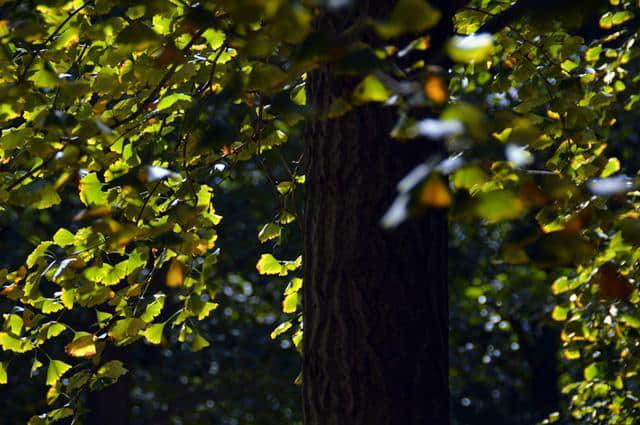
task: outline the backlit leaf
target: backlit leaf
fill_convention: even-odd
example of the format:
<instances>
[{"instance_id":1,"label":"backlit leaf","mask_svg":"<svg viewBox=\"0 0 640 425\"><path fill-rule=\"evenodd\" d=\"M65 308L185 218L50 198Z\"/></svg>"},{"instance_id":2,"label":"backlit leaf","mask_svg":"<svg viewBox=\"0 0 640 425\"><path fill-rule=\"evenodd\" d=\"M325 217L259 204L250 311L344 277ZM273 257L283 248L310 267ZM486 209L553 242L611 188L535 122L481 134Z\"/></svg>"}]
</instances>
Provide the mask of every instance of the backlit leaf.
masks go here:
<instances>
[{"instance_id":1,"label":"backlit leaf","mask_svg":"<svg viewBox=\"0 0 640 425\"><path fill-rule=\"evenodd\" d=\"M46 384L51 386L55 384L70 368L71 370L71 365L59 360L51 360L48 367L47 371Z\"/></svg>"},{"instance_id":2,"label":"backlit leaf","mask_svg":"<svg viewBox=\"0 0 640 425\"><path fill-rule=\"evenodd\" d=\"M175 258L171 261L166 277L166 286L173 288L183 286L186 275L187 270L185 265L181 261Z\"/></svg>"},{"instance_id":3,"label":"backlit leaf","mask_svg":"<svg viewBox=\"0 0 640 425\"><path fill-rule=\"evenodd\" d=\"M91 334L82 333L78 333L72 342L65 346L65 351L69 356L76 357L90 357L96 354L95 336Z\"/></svg>"},{"instance_id":4,"label":"backlit leaf","mask_svg":"<svg viewBox=\"0 0 640 425\"><path fill-rule=\"evenodd\" d=\"M154 344L160 344L162 340L163 331L165 326L164 323L157 323L149 326L141 333L149 343Z\"/></svg>"}]
</instances>

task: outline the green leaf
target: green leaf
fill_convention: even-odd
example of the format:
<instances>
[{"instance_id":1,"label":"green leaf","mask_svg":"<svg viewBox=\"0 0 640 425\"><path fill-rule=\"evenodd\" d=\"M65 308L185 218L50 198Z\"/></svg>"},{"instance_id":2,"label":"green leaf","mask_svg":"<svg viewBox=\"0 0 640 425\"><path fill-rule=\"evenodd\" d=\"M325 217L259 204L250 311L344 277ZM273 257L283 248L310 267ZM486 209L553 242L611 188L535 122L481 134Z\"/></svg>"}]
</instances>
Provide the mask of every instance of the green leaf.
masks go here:
<instances>
[{"instance_id":1,"label":"green leaf","mask_svg":"<svg viewBox=\"0 0 640 425\"><path fill-rule=\"evenodd\" d=\"M554 295L558 295L566 292L570 290L571 289L568 278L565 276L563 276L557 279L556 279L552 285L552 292Z\"/></svg>"},{"instance_id":2,"label":"green leaf","mask_svg":"<svg viewBox=\"0 0 640 425\"><path fill-rule=\"evenodd\" d=\"M140 331L146 328L147 324L142 319L137 318L120 319L114 323L108 332L109 337L114 341L116 345L126 345L138 339Z\"/></svg>"},{"instance_id":3,"label":"green leaf","mask_svg":"<svg viewBox=\"0 0 640 425\"><path fill-rule=\"evenodd\" d=\"M500 190L486 193L479 196L478 202L476 206L476 211L479 216L490 222L496 222L518 218L524 213L525 209L524 203L517 195L510 191L506 190Z\"/></svg>"},{"instance_id":4,"label":"green leaf","mask_svg":"<svg viewBox=\"0 0 640 425\"><path fill-rule=\"evenodd\" d=\"M269 275L281 274L284 268L280 263L273 255L269 254L262 254L256 266L257 269L260 274Z\"/></svg>"},{"instance_id":5,"label":"green leaf","mask_svg":"<svg viewBox=\"0 0 640 425\"><path fill-rule=\"evenodd\" d=\"M47 298L42 300L42 302L40 306L41 311L46 314L55 313L59 311L64 309L64 305L56 299Z\"/></svg>"},{"instance_id":6,"label":"green leaf","mask_svg":"<svg viewBox=\"0 0 640 425\"><path fill-rule=\"evenodd\" d=\"M263 226L258 235L259 241L263 243L269 240L279 238L281 234L282 228L278 225L274 223L268 223Z\"/></svg>"},{"instance_id":7,"label":"green leaf","mask_svg":"<svg viewBox=\"0 0 640 425\"><path fill-rule=\"evenodd\" d=\"M634 328L640 328L640 315L637 314L625 313L620 316L620 320L628 326Z\"/></svg>"},{"instance_id":8,"label":"green leaf","mask_svg":"<svg viewBox=\"0 0 640 425\"><path fill-rule=\"evenodd\" d=\"M64 247L68 245L72 245L75 241L75 237L69 230L62 228L55 233L53 237L53 241L59 246Z\"/></svg>"},{"instance_id":9,"label":"green leaf","mask_svg":"<svg viewBox=\"0 0 640 425\"><path fill-rule=\"evenodd\" d=\"M285 332L292 327L292 323L290 321L286 321L277 326L271 333L270 335L271 339L276 339L277 337Z\"/></svg>"},{"instance_id":10,"label":"green leaf","mask_svg":"<svg viewBox=\"0 0 640 425\"><path fill-rule=\"evenodd\" d=\"M123 367L123 363L118 360L114 360L106 363L99 368L97 372L97 377L107 377L116 380L120 377L126 374L129 371Z\"/></svg>"},{"instance_id":11,"label":"green leaf","mask_svg":"<svg viewBox=\"0 0 640 425\"><path fill-rule=\"evenodd\" d=\"M169 108L175 104L179 102L182 104L189 104L192 100L191 96L186 94L180 93L176 93L162 98L156 107L157 111L161 111Z\"/></svg>"},{"instance_id":12,"label":"green leaf","mask_svg":"<svg viewBox=\"0 0 640 425\"><path fill-rule=\"evenodd\" d=\"M5 316L4 328L9 331L16 336L20 336L24 325L24 321L20 315L14 314L9 314Z\"/></svg>"},{"instance_id":13,"label":"green leaf","mask_svg":"<svg viewBox=\"0 0 640 425\"><path fill-rule=\"evenodd\" d=\"M165 324L163 323L157 323L149 326L141 333L149 343L154 344L160 344L162 340L163 332Z\"/></svg>"},{"instance_id":14,"label":"green leaf","mask_svg":"<svg viewBox=\"0 0 640 425\"><path fill-rule=\"evenodd\" d=\"M285 297L282 303L282 311L285 313L293 313L297 310L297 306L299 297L297 291L286 296Z\"/></svg>"},{"instance_id":15,"label":"green leaf","mask_svg":"<svg viewBox=\"0 0 640 425\"><path fill-rule=\"evenodd\" d=\"M599 370L597 365L594 361L594 363L592 363L584 369L584 376L585 380L590 381L597 377L599 373Z\"/></svg>"},{"instance_id":16,"label":"green leaf","mask_svg":"<svg viewBox=\"0 0 640 425\"><path fill-rule=\"evenodd\" d=\"M18 205L26 207L31 207L37 209L46 209L58 204L62 201L54 186L48 182L43 180L36 180L22 186L12 193L12 202Z\"/></svg>"},{"instance_id":17,"label":"green leaf","mask_svg":"<svg viewBox=\"0 0 640 425\"><path fill-rule=\"evenodd\" d=\"M215 310L218 306L218 304L213 302L205 301L199 296L193 293L188 299L186 307L188 312L197 317L199 321L205 318L209 315L211 311Z\"/></svg>"},{"instance_id":18,"label":"green leaf","mask_svg":"<svg viewBox=\"0 0 640 425\"><path fill-rule=\"evenodd\" d=\"M30 128L25 128L21 129L15 129L7 130L3 131L2 136L0 139L0 149L7 151L20 147L29 142L29 141L34 135L34 129Z\"/></svg>"},{"instance_id":19,"label":"green leaf","mask_svg":"<svg viewBox=\"0 0 640 425\"><path fill-rule=\"evenodd\" d=\"M6 362L0 362L0 384L7 384L8 380L7 369L8 363Z\"/></svg>"},{"instance_id":20,"label":"green leaf","mask_svg":"<svg viewBox=\"0 0 640 425\"><path fill-rule=\"evenodd\" d=\"M150 323L160 314L164 306L166 295L162 293L154 294L154 301L148 304L144 312L140 317L144 322Z\"/></svg>"},{"instance_id":21,"label":"green leaf","mask_svg":"<svg viewBox=\"0 0 640 425\"><path fill-rule=\"evenodd\" d=\"M620 170L620 163L618 159L616 158L609 158L609 159L602 172L601 173L600 177L608 177L617 172Z\"/></svg>"},{"instance_id":22,"label":"green leaf","mask_svg":"<svg viewBox=\"0 0 640 425\"><path fill-rule=\"evenodd\" d=\"M630 20L634 18L634 14L632 11L626 10L624 11L619 11L614 14L611 19L611 21L614 26L619 25Z\"/></svg>"},{"instance_id":23,"label":"green leaf","mask_svg":"<svg viewBox=\"0 0 640 425\"><path fill-rule=\"evenodd\" d=\"M564 71L569 72L570 72L578 67L578 64L571 60L567 59L561 63L561 67Z\"/></svg>"},{"instance_id":24,"label":"green leaf","mask_svg":"<svg viewBox=\"0 0 640 425\"><path fill-rule=\"evenodd\" d=\"M56 88L61 82L51 64L47 62L40 62L35 66L36 72L28 78L33 82L35 86L41 88L45 89L49 89Z\"/></svg>"},{"instance_id":25,"label":"green leaf","mask_svg":"<svg viewBox=\"0 0 640 425\"><path fill-rule=\"evenodd\" d=\"M375 23L375 28L379 35L384 38L394 38L406 33L421 33L437 24L441 17L441 13L430 5L424 0L399 0L395 5L390 17L388 21Z\"/></svg>"},{"instance_id":26,"label":"green leaf","mask_svg":"<svg viewBox=\"0 0 640 425\"><path fill-rule=\"evenodd\" d=\"M65 308L69 309L70 311L73 307L76 294L76 289L74 288L63 288L60 298Z\"/></svg>"},{"instance_id":27,"label":"green leaf","mask_svg":"<svg viewBox=\"0 0 640 425\"><path fill-rule=\"evenodd\" d=\"M107 194L102 191L102 184L95 173L88 174L80 180L80 200L87 206L104 206L108 205Z\"/></svg>"},{"instance_id":28,"label":"green leaf","mask_svg":"<svg viewBox=\"0 0 640 425\"><path fill-rule=\"evenodd\" d=\"M53 338L59 335L67 329L66 325L58 322L51 321L44 324L41 326L37 339L39 345L51 338Z\"/></svg>"},{"instance_id":29,"label":"green leaf","mask_svg":"<svg viewBox=\"0 0 640 425\"><path fill-rule=\"evenodd\" d=\"M553 320L560 321L565 321L567 318L570 309L569 308L564 306L556 305L553 310L552 312L552 316Z\"/></svg>"},{"instance_id":30,"label":"green leaf","mask_svg":"<svg viewBox=\"0 0 640 425\"><path fill-rule=\"evenodd\" d=\"M134 21L117 35L116 43L127 46L134 50L140 51L155 47L159 47L163 40L164 39L154 32L150 27L139 21Z\"/></svg>"},{"instance_id":31,"label":"green leaf","mask_svg":"<svg viewBox=\"0 0 640 425\"><path fill-rule=\"evenodd\" d=\"M206 347L210 346L210 343L203 337L199 334L196 334L194 337L190 347L191 351L196 352L201 350Z\"/></svg>"},{"instance_id":32,"label":"green leaf","mask_svg":"<svg viewBox=\"0 0 640 425\"><path fill-rule=\"evenodd\" d=\"M29 351L33 349L34 347L27 337L20 338L5 332L0 332L0 346L3 350L8 351L12 351L18 353L24 353Z\"/></svg>"},{"instance_id":33,"label":"green leaf","mask_svg":"<svg viewBox=\"0 0 640 425\"><path fill-rule=\"evenodd\" d=\"M50 386L54 385L70 368L71 370L71 365L59 360L51 360L48 367L47 371L46 384Z\"/></svg>"},{"instance_id":34,"label":"green leaf","mask_svg":"<svg viewBox=\"0 0 640 425\"><path fill-rule=\"evenodd\" d=\"M39 359L35 358L34 359L30 372L30 377L33 377L37 371L38 370L43 366L43 364Z\"/></svg>"},{"instance_id":35,"label":"green leaf","mask_svg":"<svg viewBox=\"0 0 640 425\"><path fill-rule=\"evenodd\" d=\"M292 278L285 290L284 293L285 296L295 293L297 293L302 287L303 279L299 278Z\"/></svg>"},{"instance_id":36,"label":"green leaf","mask_svg":"<svg viewBox=\"0 0 640 425\"><path fill-rule=\"evenodd\" d=\"M283 195L285 195L289 193L294 189L294 185L293 182L289 181L283 181L285 182L280 182L276 187L279 193Z\"/></svg>"},{"instance_id":37,"label":"green leaf","mask_svg":"<svg viewBox=\"0 0 640 425\"><path fill-rule=\"evenodd\" d=\"M391 94L391 93L377 77L373 75L367 75L364 79L354 90L354 98L361 102L383 102L387 100Z\"/></svg>"},{"instance_id":38,"label":"green leaf","mask_svg":"<svg viewBox=\"0 0 640 425\"><path fill-rule=\"evenodd\" d=\"M212 28L208 28L201 36L206 39L212 49L216 50L221 47L225 39L225 33L221 31Z\"/></svg>"},{"instance_id":39,"label":"green leaf","mask_svg":"<svg viewBox=\"0 0 640 425\"><path fill-rule=\"evenodd\" d=\"M55 409L51 411L47 414L49 421L48 423L53 423L60 420L74 415L74 410L70 408L66 407L62 407L64 408Z\"/></svg>"},{"instance_id":40,"label":"green leaf","mask_svg":"<svg viewBox=\"0 0 640 425\"><path fill-rule=\"evenodd\" d=\"M588 49L585 53L585 58L587 61L594 62L598 61L601 53L602 51L602 47L601 45L597 45Z\"/></svg>"},{"instance_id":41,"label":"green leaf","mask_svg":"<svg viewBox=\"0 0 640 425\"><path fill-rule=\"evenodd\" d=\"M29 269L34 266L38 260L38 259L42 258L45 253L52 244L53 246L53 242L49 241L44 241L39 244L31 253L26 260L26 264Z\"/></svg>"}]
</instances>

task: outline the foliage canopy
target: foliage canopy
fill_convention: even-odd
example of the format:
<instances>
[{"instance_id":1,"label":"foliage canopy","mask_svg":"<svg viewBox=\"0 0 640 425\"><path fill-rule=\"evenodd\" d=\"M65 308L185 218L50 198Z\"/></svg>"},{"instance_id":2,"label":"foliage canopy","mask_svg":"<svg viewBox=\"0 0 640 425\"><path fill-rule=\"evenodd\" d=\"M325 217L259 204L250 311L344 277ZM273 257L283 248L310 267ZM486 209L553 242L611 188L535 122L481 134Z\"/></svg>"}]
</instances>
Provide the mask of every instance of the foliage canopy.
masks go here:
<instances>
[{"instance_id":1,"label":"foliage canopy","mask_svg":"<svg viewBox=\"0 0 640 425\"><path fill-rule=\"evenodd\" d=\"M210 345L199 330L199 322L216 313L218 286L213 279L218 258L217 229L224 224L214 208L214 192L245 162L254 161L268 178L279 206L276 216L259 228L259 241L277 246L300 216L297 199L305 180L301 159L287 160L281 153L291 145L296 151L304 121L335 118L371 102L397 111L398 121L391 135L402 143L434 143L441 150L398 182L398 198L381 217L381 224L391 228L429 208L449 208L452 221L476 220L492 226L509 221L511 231L501 240L500 262L547 273L557 302L550 316L564 325L561 337L568 372L561 392L570 395L569 417L590 423L631 424L640 413L636 393L640 293L637 284L640 232L636 176L629 176L638 159L631 145L637 138L633 120L638 99L637 3L630 0L589 3L590 7L521 1L512 4L490 0L463 1L454 17L455 29L440 46L430 37L443 18L440 9L421 0L399 0L386 18L370 17L340 34L315 33L311 22L317 14L349 14L349 3L339 1L229 0L193 2L174 0L2 1L0 28L0 217L6 227L17 214L34 222L31 253L0 265L1 295L9 302L0 333L0 383L10 381L12 356L33 356L33 372L43 367L50 411L31 419L30 424L46 424L81 414L78 394L108 386L127 373L126 363L101 358L105 347L178 342L197 352ZM272 251L256 258L258 273L291 277L281 307L291 318L274 329L272 338L288 332L298 348L302 342L300 258L278 259ZM305 74L319 66L353 79L355 90L335 95L327 116L319 117L306 106ZM282 157L286 173L272 177L262 158L269 152Z\"/></svg>"}]
</instances>

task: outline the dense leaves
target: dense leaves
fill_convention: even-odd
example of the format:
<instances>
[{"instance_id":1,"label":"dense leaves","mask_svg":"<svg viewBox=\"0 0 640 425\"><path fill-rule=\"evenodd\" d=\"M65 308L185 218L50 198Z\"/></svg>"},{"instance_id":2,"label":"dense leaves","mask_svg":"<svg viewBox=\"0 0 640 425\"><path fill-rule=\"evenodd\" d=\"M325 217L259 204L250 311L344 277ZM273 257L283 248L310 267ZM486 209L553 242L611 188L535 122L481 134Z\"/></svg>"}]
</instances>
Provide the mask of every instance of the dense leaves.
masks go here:
<instances>
[{"instance_id":1,"label":"dense leaves","mask_svg":"<svg viewBox=\"0 0 640 425\"><path fill-rule=\"evenodd\" d=\"M637 276L639 231L637 207L633 121L638 95L637 3L632 1L590 2L588 7L481 0L459 3L453 33L438 36L443 11L421 0L398 0L384 19L371 17L341 34L314 33L312 23L315 14L347 14L350 2L262 1L65 1L4 1L0 26L0 218L7 229L16 216L30 223L30 251L3 256L0 282L7 307L0 333L0 384L12 380L11 358L33 358L32 374L45 367L48 412L30 419L32 424L45 424L84 414L80 394L110 386L127 373L126 364L103 353L140 345L180 344L193 353L209 347L205 323L218 313L221 279L246 270L219 271L218 229L225 226L214 207L215 194L230 188L239 177L247 187L264 177L277 204L275 216L261 219L255 230L266 252L251 259L260 275L289 279L282 297L282 311L289 319L273 325L271 338L286 334L299 350L302 343L300 255L291 233L299 226L299 199L305 180L298 142L305 121L338 117L369 102L397 111L397 123L390 136L402 143L434 143L440 151L398 182L398 197L386 212L380 210L381 224L390 229L430 208L449 208L451 219L509 231L485 240L492 244L502 268L486 264L480 280L491 270L506 293L474 281L463 291L469 299L495 299L496 313L516 292L524 270L556 296L554 307L535 289L547 318L564 324L560 337L565 368L561 381L569 405L565 412L548 417L602 424L630 424L638 414L636 349L639 325ZM353 79L353 90L335 95L325 117L306 107L305 73L321 66ZM510 347L525 345L521 336L507 333ZM514 320L491 319L494 326L512 328Z\"/></svg>"}]
</instances>

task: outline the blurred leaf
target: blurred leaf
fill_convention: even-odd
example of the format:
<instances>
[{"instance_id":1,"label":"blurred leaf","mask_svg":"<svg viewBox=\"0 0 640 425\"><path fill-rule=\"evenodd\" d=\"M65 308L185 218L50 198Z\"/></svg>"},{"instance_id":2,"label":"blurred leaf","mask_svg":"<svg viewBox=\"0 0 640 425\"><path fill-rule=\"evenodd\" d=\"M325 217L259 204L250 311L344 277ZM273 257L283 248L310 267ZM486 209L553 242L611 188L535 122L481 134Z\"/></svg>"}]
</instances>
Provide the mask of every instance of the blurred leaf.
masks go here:
<instances>
[{"instance_id":1,"label":"blurred leaf","mask_svg":"<svg viewBox=\"0 0 640 425\"><path fill-rule=\"evenodd\" d=\"M447 51L450 57L456 62L473 63L477 63L485 60L492 54L494 47L494 43L491 34L485 34L475 34L467 36L455 36L451 38L447 45Z\"/></svg>"},{"instance_id":2,"label":"blurred leaf","mask_svg":"<svg viewBox=\"0 0 640 425\"><path fill-rule=\"evenodd\" d=\"M430 208L446 208L451 204L452 200L449 190L443 178L437 174L431 174L423 184L419 193L419 202L424 206Z\"/></svg>"},{"instance_id":3,"label":"blurred leaf","mask_svg":"<svg viewBox=\"0 0 640 425\"><path fill-rule=\"evenodd\" d=\"M420 33L436 25L441 17L441 13L436 9L431 6L424 0L399 0L395 5L390 17L388 21L375 23L375 28L379 35L384 38L393 38L406 33Z\"/></svg>"},{"instance_id":4,"label":"blurred leaf","mask_svg":"<svg viewBox=\"0 0 640 425\"><path fill-rule=\"evenodd\" d=\"M360 102L383 102L387 100L391 94L390 92L377 77L373 75L369 75L357 86L354 90L354 98Z\"/></svg>"}]
</instances>

